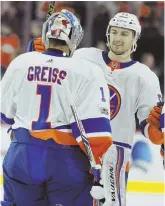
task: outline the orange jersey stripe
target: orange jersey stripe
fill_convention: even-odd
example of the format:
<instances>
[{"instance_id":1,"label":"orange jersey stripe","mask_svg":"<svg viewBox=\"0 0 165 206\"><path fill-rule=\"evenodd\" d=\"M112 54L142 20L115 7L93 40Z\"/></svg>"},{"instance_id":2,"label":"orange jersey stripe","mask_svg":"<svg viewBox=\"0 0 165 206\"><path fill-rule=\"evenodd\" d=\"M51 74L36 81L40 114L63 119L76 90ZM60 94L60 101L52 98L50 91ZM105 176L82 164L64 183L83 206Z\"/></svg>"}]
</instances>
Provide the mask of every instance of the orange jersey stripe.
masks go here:
<instances>
[{"instance_id":1,"label":"orange jersey stripe","mask_svg":"<svg viewBox=\"0 0 165 206\"><path fill-rule=\"evenodd\" d=\"M69 145L73 146L75 145L79 145L82 150L86 153L85 147L82 141L81 141L78 143L72 134L73 133L64 132L53 129L49 129L51 130L47 130L40 132L30 132L30 135L36 138L44 140L47 140L52 138L56 143L64 145ZM102 136L98 136L100 137L89 137L88 140L91 146L94 157L97 164L100 164L101 162L100 158L102 158L102 156L108 149L112 144L113 142L111 138L107 136L108 137Z\"/></svg>"},{"instance_id":2,"label":"orange jersey stripe","mask_svg":"<svg viewBox=\"0 0 165 206\"><path fill-rule=\"evenodd\" d=\"M88 140L92 150L96 163L96 164L100 164L101 163L101 159L103 155L108 149L112 144L113 142L111 137L106 136L102 137L104 136L100 137L92 137L88 138ZM85 147L82 141L78 143L80 144L79 145L84 152L86 152Z\"/></svg>"},{"instance_id":3,"label":"orange jersey stripe","mask_svg":"<svg viewBox=\"0 0 165 206\"><path fill-rule=\"evenodd\" d=\"M73 135L71 134L73 133L63 132L53 129L49 129L51 130L47 130L40 132L42 131L38 132L30 132L30 135L36 138L44 140L47 140L52 138L56 143L64 145L78 145L78 144Z\"/></svg>"}]
</instances>

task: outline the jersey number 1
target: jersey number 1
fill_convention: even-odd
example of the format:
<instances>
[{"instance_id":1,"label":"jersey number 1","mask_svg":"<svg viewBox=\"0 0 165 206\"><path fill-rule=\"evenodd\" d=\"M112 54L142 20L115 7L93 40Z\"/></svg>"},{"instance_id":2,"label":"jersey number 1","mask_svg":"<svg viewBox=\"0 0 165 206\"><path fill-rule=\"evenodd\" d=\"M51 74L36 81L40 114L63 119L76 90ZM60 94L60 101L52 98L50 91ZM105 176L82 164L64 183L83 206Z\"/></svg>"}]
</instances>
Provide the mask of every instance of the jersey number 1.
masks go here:
<instances>
[{"instance_id":1,"label":"jersey number 1","mask_svg":"<svg viewBox=\"0 0 165 206\"><path fill-rule=\"evenodd\" d=\"M51 86L49 85L37 85L37 95L41 95L41 98L39 112L39 116L37 121L32 121L32 130L49 129L51 128L51 123L47 121L49 114L50 107L51 95Z\"/></svg>"}]
</instances>

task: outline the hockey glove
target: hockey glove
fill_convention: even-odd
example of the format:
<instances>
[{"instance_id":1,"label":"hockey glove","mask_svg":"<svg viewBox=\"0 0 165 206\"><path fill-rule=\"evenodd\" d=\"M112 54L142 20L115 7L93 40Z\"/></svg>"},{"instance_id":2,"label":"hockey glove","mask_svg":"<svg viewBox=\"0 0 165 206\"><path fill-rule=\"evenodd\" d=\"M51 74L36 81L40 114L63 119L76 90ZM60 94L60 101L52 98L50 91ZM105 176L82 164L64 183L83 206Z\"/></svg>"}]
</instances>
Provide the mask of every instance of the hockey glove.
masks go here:
<instances>
[{"instance_id":1,"label":"hockey glove","mask_svg":"<svg viewBox=\"0 0 165 206\"><path fill-rule=\"evenodd\" d=\"M158 106L154 106L152 110L150 112L149 116L146 120L147 123L149 124L148 131L149 138L153 144L155 144L159 145L163 143L164 141L164 136L161 130L160 129L160 118L162 111L162 107L164 103L159 101Z\"/></svg>"},{"instance_id":2,"label":"hockey glove","mask_svg":"<svg viewBox=\"0 0 165 206\"><path fill-rule=\"evenodd\" d=\"M42 39L40 36L39 38L35 38L30 41L27 48L27 52L37 51L38 52L43 53L45 51L45 47L43 43L42 44Z\"/></svg>"},{"instance_id":3,"label":"hockey glove","mask_svg":"<svg viewBox=\"0 0 165 206\"><path fill-rule=\"evenodd\" d=\"M149 124L154 126L159 129L160 127L160 117L162 110L162 106L158 107L160 106L154 106L152 110L150 112L149 116L146 121L148 122L146 123L150 123Z\"/></svg>"}]
</instances>

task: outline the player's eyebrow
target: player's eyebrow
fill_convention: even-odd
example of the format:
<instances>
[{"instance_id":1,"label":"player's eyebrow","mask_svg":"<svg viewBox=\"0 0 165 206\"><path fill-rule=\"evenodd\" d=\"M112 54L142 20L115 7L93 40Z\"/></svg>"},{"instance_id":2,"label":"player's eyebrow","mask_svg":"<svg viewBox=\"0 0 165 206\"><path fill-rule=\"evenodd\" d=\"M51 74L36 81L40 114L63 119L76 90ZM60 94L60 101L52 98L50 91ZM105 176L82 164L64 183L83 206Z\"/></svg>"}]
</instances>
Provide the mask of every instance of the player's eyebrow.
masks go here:
<instances>
[{"instance_id":1,"label":"player's eyebrow","mask_svg":"<svg viewBox=\"0 0 165 206\"><path fill-rule=\"evenodd\" d=\"M111 30L111 31L115 31L116 32L118 30L112 29Z\"/></svg>"},{"instance_id":2,"label":"player's eyebrow","mask_svg":"<svg viewBox=\"0 0 165 206\"><path fill-rule=\"evenodd\" d=\"M122 31L122 33L126 34L130 34L129 33L128 31Z\"/></svg>"}]
</instances>

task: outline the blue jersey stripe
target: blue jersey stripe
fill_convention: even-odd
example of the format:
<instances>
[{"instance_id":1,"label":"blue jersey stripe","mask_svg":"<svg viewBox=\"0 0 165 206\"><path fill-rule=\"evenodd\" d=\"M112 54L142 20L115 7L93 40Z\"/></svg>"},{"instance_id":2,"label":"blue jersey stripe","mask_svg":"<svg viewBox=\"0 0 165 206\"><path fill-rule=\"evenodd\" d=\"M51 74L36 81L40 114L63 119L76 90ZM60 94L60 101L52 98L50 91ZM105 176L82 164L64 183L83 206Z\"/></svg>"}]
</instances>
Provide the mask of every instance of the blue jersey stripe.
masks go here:
<instances>
[{"instance_id":1,"label":"blue jersey stripe","mask_svg":"<svg viewBox=\"0 0 165 206\"><path fill-rule=\"evenodd\" d=\"M146 118L145 120L143 120L140 124L140 128L143 135L145 136L144 131L147 124Z\"/></svg>"},{"instance_id":2,"label":"blue jersey stripe","mask_svg":"<svg viewBox=\"0 0 165 206\"><path fill-rule=\"evenodd\" d=\"M101 117L103 118L92 118L84 120L82 120L82 123L84 127L86 133L95 133L100 132L98 133L105 132L110 132L111 134L111 130L110 123L109 119L105 118ZM75 138L79 137L80 136L80 132L77 126L77 123L75 122L71 124L72 132Z\"/></svg>"},{"instance_id":3,"label":"blue jersey stripe","mask_svg":"<svg viewBox=\"0 0 165 206\"><path fill-rule=\"evenodd\" d=\"M120 146L131 149L132 146L126 143L119 142L115 141L113 141L114 144Z\"/></svg>"},{"instance_id":4,"label":"blue jersey stripe","mask_svg":"<svg viewBox=\"0 0 165 206\"><path fill-rule=\"evenodd\" d=\"M14 122L14 119L7 118L5 115L6 114L1 113L1 120L5 123L9 124L10 125L14 124L15 120Z\"/></svg>"},{"instance_id":5,"label":"blue jersey stripe","mask_svg":"<svg viewBox=\"0 0 165 206\"><path fill-rule=\"evenodd\" d=\"M164 117L165 119L165 114L163 114L165 113L161 114L160 119L160 127L161 129L165 128Z\"/></svg>"}]
</instances>

